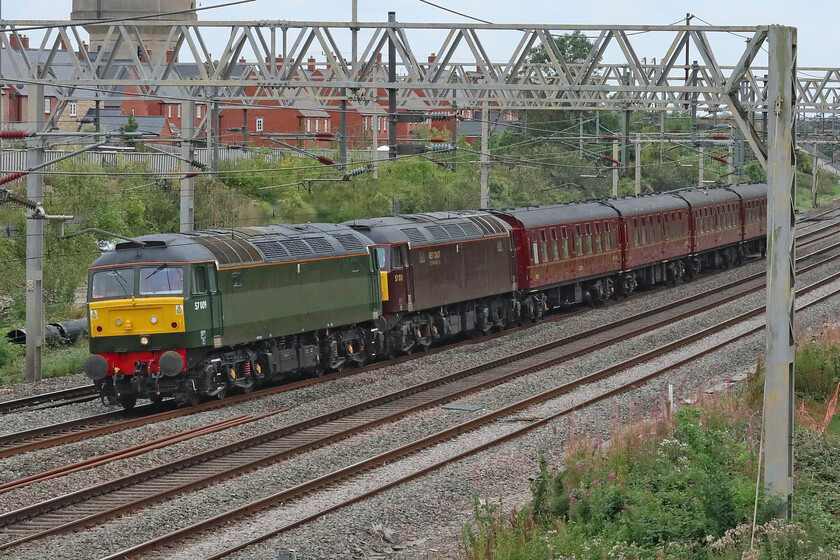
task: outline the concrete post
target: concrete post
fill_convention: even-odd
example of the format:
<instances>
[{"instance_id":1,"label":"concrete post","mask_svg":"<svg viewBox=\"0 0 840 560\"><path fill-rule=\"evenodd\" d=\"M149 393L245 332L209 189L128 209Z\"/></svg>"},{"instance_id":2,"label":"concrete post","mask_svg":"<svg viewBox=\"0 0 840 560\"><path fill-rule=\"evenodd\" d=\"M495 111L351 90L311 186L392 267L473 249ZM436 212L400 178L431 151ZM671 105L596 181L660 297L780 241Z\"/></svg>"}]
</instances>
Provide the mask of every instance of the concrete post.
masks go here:
<instances>
[{"instance_id":1,"label":"concrete post","mask_svg":"<svg viewBox=\"0 0 840 560\"><path fill-rule=\"evenodd\" d=\"M769 61L769 80L767 92L768 123L768 215L767 252L768 256L766 324L767 350L764 423L765 435L765 482L769 495L780 497L784 502L778 516L789 519L791 514L790 505L793 489L794 336L795 247L793 234L795 225L794 200L795 160L794 156L795 116L796 28L776 25L770 25L768 39Z\"/></svg>"},{"instance_id":2,"label":"concrete post","mask_svg":"<svg viewBox=\"0 0 840 560\"><path fill-rule=\"evenodd\" d=\"M397 90L393 88L388 88L388 97L389 128L388 132L389 159L396 159L397 155ZM391 38L388 39L388 80L392 83L396 83L396 46ZM396 22L396 16L395 12L388 12L388 22Z\"/></svg>"},{"instance_id":3,"label":"concrete post","mask_svg":"<svg viewBox=\"0 0 840 560\"><path fill-rule=\"evenodd\" d=\"M698 95L696 92L691 94L691 145L696 148L697 144L696 136L697 132L697 117ZM692 65L692 72L691 77L692 87L696 87L699 70L699 66L696 60Z\"/></svg>"},{"instance_id":4,"label":"concrete post","mask_svg":"<svg viewBox=\"0 0 840 560\"><path fill-rule=\"evenodd\" d=\"M736 184L735 177L735 164L734 160L735 156L734 151L734 136L728 147L728 161L727 165L728 177L728 184L731 186Z\"/></svg>"},{"instance_id":5,"label":"concrete post","mask_svg":"<svg viewBox=\"0 0 840 560\"><path fill-rule=\"evenodd\" d=\"M619 165L613 162L612 189L612 194L613 198L618 196L618 183ZM619 152L618 140L613 140L612 152L612 156L613 160L618 160Z\"/></svg>"},{"instance_id":6,"label":"concrete post","mask_svg":"<svg viewBox=\"0 0 840 560\"><path fill-rule=\"evenodd\" d=\"M346 171L347 167L347 111L346 88L342 88L342 97L340 101L340 110L339 131L340 135L339 144L339 167L341 171Z\"/></svg>"},{"instance_id":7,"label":"concrete post","mask_svg":"<svg viewBox=\"0 0 840 560\"><path fill-rule=\"evenodd\" d=\"M378 159L379 161L378 142L379 115L376 113L371 117L372 127L372 147L373 145L372 163L373 167L372 172L372 176L374 179L378 179Z\"/></svg>"},{"instance_id":8,"label":"concrete post","mask_svg":"<svg viewBox=\"0 0 840 560\"><path fill-rule=\"evenodd\" d=\"M579 159L583 159L584 146L583 142L584 124L583 113L581 112L579 116L580 117L579 124Z\"/></svg>"},{"instance_id":9,"label":"concrete post","mask_svg":"<svg viewBox=\"0 0 840 560\"><path fill-rule=\"evenodd\" d=\"M26 354L25 359L26 371L25 378L27 382L41 381L42 375L42 354L45 324L44 315L43 288L44 219L27 219L26 224L26 282L25 287L26 317ZM30 132L38 133L43 125L44 111L44 85L32 83L28 87L28 128ZM42 173L37 172L26 175L26 195L29 200L42 203L44 199L44 182ZM36 137L27 139L27 168L34 168L44 163L44 150L41 139Z\"/></svg>"},{"instance_id":10,"label":"concrete post","mask_svg":"<svg viewBox=\"0 0 840 560\"><path fill-rule=\"evenodd\" d=\"M815 143L814 146L813 160L812 173L812 207L814 208L818 207L818 194L817 190L818 182L818 167L819 163L818 152L818 144Z\"/></svg>"},{"instance_id":11,"label":"concrete post","mask_svg":"<svg viewBox=\"0 0 840 560\"><path fill-rule=\"evenodd\" d=\"M485 101L482 105L481 138L480 173L480 208L484 209L489 208L489 176L490 172L489 151L489 104Z\"/></svg>"},{"instance_id":12,"label":"concrete post","mask_svg":"<svg viewBox=\"0 0 840 560\"><path fill-rule=\"evenodd\" d=\"M191 175L193 166L188 162L194 160L194 149L192 140L194 133L195 105L193 100L182 101L181 138L181 159L180 200L180 233L186 233L194 230L194 179Z\"/></svg>"},{"instance_id":13,"label":"concrete post","mask_svg":"<svg viewBox=\"0 0 840 560\"><path fill-rule=\"evenodd\" d=\"M698 187L703 189L704 185L704 165L705 161L704 146L699 147L698 180Z\"/></svg>"},{"instance_id":14,"label":"concrete post","mask_svg":"<svg viewBox=\"0 0 840 560\"><path fill-rule=\"evenodd\" d=\"M637 195L641 194L641 151L642 147L641 140L641 134L637 133L635 136L635 194Z\"/></svg>"}]
</instances>

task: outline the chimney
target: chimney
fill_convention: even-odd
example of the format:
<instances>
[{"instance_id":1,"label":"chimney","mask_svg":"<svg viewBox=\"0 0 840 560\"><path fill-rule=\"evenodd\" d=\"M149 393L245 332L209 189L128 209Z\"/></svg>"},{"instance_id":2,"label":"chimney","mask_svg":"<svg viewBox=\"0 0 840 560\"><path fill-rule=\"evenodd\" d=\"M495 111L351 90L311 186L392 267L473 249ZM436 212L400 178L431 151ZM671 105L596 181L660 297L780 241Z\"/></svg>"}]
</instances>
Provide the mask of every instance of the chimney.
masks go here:
<instances>
[{"instance_id":1,"label":"chimney","mask_svg":"<svg viewBox=\"0 0 840 560\"><path fill-rule=\"evenodd\" d=\"M77 53L79 60L84 60L84 56L88 51L88 45L83 41L82 41L78 50Z\"/></svg>"},{"instance_id":2,"label":"chimney","mask_svg":"<svg viewBox=\"0 0 840 560\"><path fill-rule=\"evenodd\" d=\"M244 56L242 58L241 56L238 62L241 63L246 63L246 60Z\"/></svg>"},{"instance_id":3,"label":"chimney","mask_svg":"<svg viewBox=\"0 0 840 560\"><path fill-rule=\"evenodd\" d=\"M382 61L382 54L378 52L376 60L379 63L383 62Z\"/></svg>"},{"instance_id":4,"label":"chimney","mask_svg":"<svg viewBox=\"0 0 840 560\"><path fill-rule=\"evenodd\" d=\"M308 70L310 71L314 71L315 69L315 64L316 60L314 57L310 56L307 61L308 65Z\"/></svg>"},{"instance_id":5,"label":"chimney","mask_svg":"<svg viewBox=\"0 0 840 560\"><path fill-rule=\"evenodd\" d=\"M63 40L61 40L60 45L60 50L65 51L67 50L67 46L65 41Z\"/></svg>"},{"instance_id":6,"label":"chimney","mask_svg":"<svg viewBox=\"0 0 840 560\"><path fill-rule=\"evenodd\" d=\"M168 49L166 52L166 62L169 63L174 55L174 50L172 49Z\"/></svg>"},{"instance_id":7,"label":"chimney","mask_svg":"<svg viewBox=\"0 0 840 560\"><path fill-rule=\"evenodd\" d=\"M11 48L15 50L29 49L29 38L24 34L19 35L20 39L18 42L18 36L13 34L9 36L10 44Z\"/></svg>"},{"instance_id":8,"label":"chimney","mask_svg":"<svg viewBox=\"0 0 840 560\"><path fill-rule=\"evenodd\" d=\"M436 54L435 53L431 53L428 58L428 62L431 64L435 62L436 56Z\"/></svg>"}]
</instances>

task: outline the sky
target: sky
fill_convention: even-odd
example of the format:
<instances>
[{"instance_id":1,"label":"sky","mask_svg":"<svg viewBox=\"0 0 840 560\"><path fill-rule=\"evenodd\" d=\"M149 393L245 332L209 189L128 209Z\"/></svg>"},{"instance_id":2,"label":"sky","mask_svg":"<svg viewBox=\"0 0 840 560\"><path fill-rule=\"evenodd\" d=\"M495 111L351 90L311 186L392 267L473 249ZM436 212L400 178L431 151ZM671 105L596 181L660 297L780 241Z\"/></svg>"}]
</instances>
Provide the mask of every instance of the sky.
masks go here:
<instances>
[{"instance_id":1,"label":"sky","mask_svg":"<svg viewBox=\"0 0 840 560\"><path fill-rule=\"evenodd\" d=\"M570 2L559 0L532 0L523 3L507 0L429 0L440 6L495 23L598 24L638 24L667 25L683 20L687 11L713 25L742 25L747 26L776 24L798 27L798 66L803 67L840 67L836 26L840 18L840 1L796 2L776 0L691 0L677 2L673 0L595 0ZM351 0L256 0L251 3L199 12L199 20L236 20L349 21L351 17ZM464 22L472 21L416 0L358 0L359 21L387 21L387 11L395 11L399 22ZM69 20L72 0L0 0L0 15L7 20ZM638 57L659 59L666 51L674 35L653 33L632 38ZM734 64L743 52L743 38L728 36L712 40L713 49L721 64ZM491 58L499 62L506 60L514 46L515 37L484 39ZM434 52L443 38L426 31L419 39L409 36L418 57ZM210 52L221 50L223 37L215 41L211 38ZM198 0L199 7L213 6L225 0Z\"/></svg>"}]
</instances>

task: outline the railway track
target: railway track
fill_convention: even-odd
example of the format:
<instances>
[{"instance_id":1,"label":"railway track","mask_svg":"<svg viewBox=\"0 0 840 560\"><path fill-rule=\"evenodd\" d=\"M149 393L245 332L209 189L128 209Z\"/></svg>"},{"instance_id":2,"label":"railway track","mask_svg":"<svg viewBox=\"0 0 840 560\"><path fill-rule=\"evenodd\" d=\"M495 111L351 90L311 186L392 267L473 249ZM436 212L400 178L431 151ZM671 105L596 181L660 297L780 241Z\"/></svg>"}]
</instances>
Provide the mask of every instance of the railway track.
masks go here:
<instances>
[{"instance_id":1,"label":"railway track","mask_svg":"<svg viewBox=\"0 0 840 560\"><path fill-rule=\"evenodd\" d=\"M563 362L716 307L765 287L762 276L749 283L739 281L691 297L661 309L648 311L607 326L585 332L473 368L454 373L441 378L222 447L162 466L40 503L0 516L0 537L5 539L0 550L52 534L95 523L184 492L197 489L342 439L385 423L392 422L407 415ZM811 264L815 266L834 259L836 255ZM818 285L840 278L839 272ZM660 354L669 351L670 346L659 350ZM763 308L757 308L751 316L760 313Z\"/></svg>"},{"instance_id":2,"label":"railway track","mask_svg":"<svg viewBox=\"0 0 840 560\"><path fill-rule=\"evenodd\" d=\"M158 413L159 408L149 405L130 411L117 411L86 418L25 431L0 437L0 459L28 452L100 436L139 426L214 409L238 403L337 379L349 375L393 365L413 359L417 356L401 356L388 361L375 363L355 370L330 374L316 379L309 379L259 390L245 395L237 395L221 401L206 402L194 407ZM840 224L829 224L804 234L807 240L802 240L799 248L828 239L840 230ZM840 243L835 243L798 257L797 264L801 266L817 256L836 250ZM727 285L731 286L760 281L752 286L757 290L764 286L764 273L762 272ZM510 335L532 326L528 325L509 329L477 340L485 341L491 338ZM431 349L426 354L449 350L460 345L471 344L475 342L470 340ZM567 319L586 310L580 310L570 313L560 314L547 318L543 323ZM801 273L811 269L806 266L797 272ZM630 297L641 297L637 294Z\"/></svg>"},{"instance_id":3,"label":"railway track","mask_svg":"<svg viewBox=\"0 0 840 560\"><path fill-rule=\"evenodd\" d=\"M98 396L92 385L85 385L22 398L4 401L0 402L0 414L6 414L12 412L20 412L30 410L61 406L74 403L85 402L96 399Z\"/></svg>"},{"instance_id":4,"label":"railway track","mask_svg":"<svg viewBox=\"0 0 840 560\"><path fill-rule=\"evenodd\" d=\"M81 402L85 402L96 399L97 395L92 385L87 385L6 401L0 401L0 415L9 413L42 408L56 407ZM805 227L799 226L797 235L798 247L823 240L840 231L840 223L824 223L839 218L831 215L840 212L840 206L807 216ZM392 361L369 365L366 369L382 367L396 363ZM8 455L2 455L3 445L0 438L0 458ZM406 357L396 358L400 361L410 359ZM53 429L58 430L63 429L56 425Z\"/></svg>"},{"instance_id":5,"label":"railway track","mask_svg":"<svg viewBox=\"0 0 840 560\"><path fill-rule=\"evenodd\" d=\"M420 477L454 462L467 458L487 449L522 436L571 412L626 392L739 340L764 330L763 324L734 335L722 341L695 351L690 355L612 388L600 391L597 395L550 413L533 415L525 426L508 429L504 434L465 449L459 447L457 452L442 460L391 480L371 475L372 470L395 462L439 444L452 440L464 434L492 424L544 402L569 393L583 386L615 375L721 331L748 321L764 313L763 305L719 324L697 332L631 359L577 379L408 444L276 493L206 520L177 530L108 556L101 560L112 560L140 557L152 551L177 544L184 544L188 538L193 544L202 542L202 532L236 524L240 527L232 538L251 531L249 517L268 508L288 505L294 507L295 501L306 495L310 500L313 494L353 478L368 475L367 480L376 479L375 487L364 491L350 498L322 507L315 512L261 533L221 552L205 557L214 560L225 557L348 506L365 500L380 493ZM797 296L801 296L840 278L839 273L797 291ZM796 309L802 310L840 294L840 289L835 289Z\"/></svg>"}]
</instances>

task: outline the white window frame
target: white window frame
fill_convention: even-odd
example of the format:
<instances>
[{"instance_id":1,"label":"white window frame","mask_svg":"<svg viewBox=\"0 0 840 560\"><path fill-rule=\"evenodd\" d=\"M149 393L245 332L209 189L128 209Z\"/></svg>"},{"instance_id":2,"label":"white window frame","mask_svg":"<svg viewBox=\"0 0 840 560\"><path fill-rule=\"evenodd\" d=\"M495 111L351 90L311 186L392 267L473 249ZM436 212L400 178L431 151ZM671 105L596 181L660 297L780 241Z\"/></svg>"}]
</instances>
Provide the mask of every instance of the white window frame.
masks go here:
<instances>
[{"instance_id":1,"label":"white window frame","mask_svg":"<svg viewBox=\"0 0 840 560\"><path fill-rule=\"evenodd\" d=\"M46 97L44 99L44 113L46 114L50 114L51 112L51 102L50 98Z\"/></svg>"},{"instance_id":2,"label":"white window frame","mask_svg":"<svg viewBox=\"0 0 840 560\"><path fill-rule=\"evenodd\" d=\"M177 117L180 119L182 115L182 106L183 105L179 104L177 106Z\"/></svg>"},{"instance_id":3,"label":"white window frame","mask_svg":"<svg viewBox=\"0 0 840 560\"><path fill-rule=\"evenodd\" d=\"M200 105L196 105L196 118L199 119L200 119L202 115L202 110L201 112L202 106Z\"/></svg>"},{"instance_id":4,"label":"white window frame","mask_svg":"<svg viewBox=\"0 0 840 560\"><path fill-rule=\"evenodd\" d=\"M307 133L311 132L311 118L307 118L306 121L306 131Z\"/></svg>"},{"instance_id":5,"label":"white window frame","mask_svg":"<svg viewBox=\"0 0 840 560\"><path fill-rule=\"evenodd\" d=\"M168 118L171 118L172 116L172 106L171 104L167 104L167 114Z\"/></svg>"},{"instance_id":6,"label":"white window frame","mask_svg":"<svg viewBox=\"0 0 840 560\"><path fill-rule=\"evenodd\" d=\"M319 119L315 118L315 131L316 133L320 132L320 123Z\"/></svg>"},{"instance_id":7,"label":"white window frame","mask_svg":"<svg viewBox=\"0 0 840 560\"><path fill-rule=\"evenodd\" d=\"M264 121L263 117L257 117L255 123L255 128L256 132L262 132L264 129Z\"/></svg>"},{"instance_id":8,"label":"white window frame","mask_svg":"<svg viewBox=\"0 0 840 560\"><path fill-rule=\"evenodd\" d=\"M76 117L77 115L77 103L75 102L69 102L68 105L68 112L70 117Z\"/></svg>"},{"instance_id":9,"label":"white window frame","mask_svg":"<svg viewBox=\"0 0 840 560\"><path fill-rule=\"evenodd\" d=\"M323 127L324 132L329 132L330 128L329 127L329 119L324 119L324 124L323 122L324 127L324 129Z\"/></svg>"}]
</instances>

